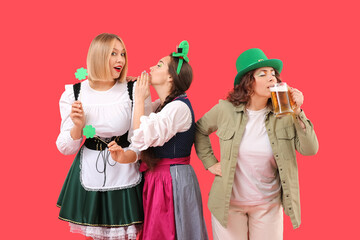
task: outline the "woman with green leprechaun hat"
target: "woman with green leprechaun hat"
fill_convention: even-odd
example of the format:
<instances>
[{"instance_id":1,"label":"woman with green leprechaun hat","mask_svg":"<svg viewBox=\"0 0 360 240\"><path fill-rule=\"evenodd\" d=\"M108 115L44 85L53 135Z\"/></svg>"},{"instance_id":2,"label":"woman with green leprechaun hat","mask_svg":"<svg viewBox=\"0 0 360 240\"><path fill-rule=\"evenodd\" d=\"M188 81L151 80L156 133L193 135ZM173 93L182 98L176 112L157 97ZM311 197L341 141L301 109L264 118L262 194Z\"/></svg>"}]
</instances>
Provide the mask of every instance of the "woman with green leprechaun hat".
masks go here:
<instances>
[{"instance_id":1,"label":"woman with green leprechaun hat","mask_svg":"<svg viewBox=\"0 0 360 240\"><path fill-rule=\"evenodd\" d=\"M187 41L183 41L174 53L159 60L157 64L151 68L150 74L143 72L141 76L137 78L137 86L135 90L134 127L134 134L132 138L132 146L142 151L140 171L145 171L145 180L143 193L144 221L142 239L190 240L204 240L208 239L206 227L203 215L202 200L198 181L190 162L191 149L193 144L195 131L195 119L192 107L186 93L192 82L192 68L188 63L189 59L187 55L189 46ZM133 156L129 155L129 151L125 152L113 141L108 146L114 160L125 163L136 161ZM144 116L144 102L149 94L149 83L153 86L160 99L153 103L153 112L148 116Z\"/></svg>"},{"instance_id":2,"label":"woman with green leprechaun hat","mask_svg":"<svg viewBox=\"0 0 360 240\"><path fill-rule=\"evenodd\" d=\"M213 239L248 239L248 235L251 240L274 239L283 239L283 209L291 219L294 229L300 226L300 209L298 173L295 150L304 155L314 155L318 150L318 143L312 123L307 119L301 107L303 100L303 94L298 90L291 87L290 92L294 104L294 116L288 115L280 118L276 117L272 109L270 88L276 83L281 82L279 75L282 69L282 61L275 59L268 59L260 49L253 48L244 52L237 58L236 67L238 72L235 78L234 88L229 94L226 100L221 100L196 123L195 146L198 156L202 161L204 165L215 177L209 196L208 206L212 214ZM221 162L215 158L210 141L209 135L215 131L220 140Z\"/></svg>"},{"instance_id":3,"label":"woman with green leprechaun hat","mask_svg":"<svg viewBox=\"0 0 360 240\"><path fill-rule=\"evenodd\" d=\"M131 239L137 239L144 218L142 204L143 177L139 169L139 163L119 164L111 158L106 144L114 140L126 150L128 146L136 156L137 150L131 147L129 140L132 134L132 101L134 97L131 92L136 86L125 81L128 65L126 49L124 43L118 36L113 34L103 33L94 38L90 45L87 58L88 79L74 85L66 85L60 100L61 128L56 144L60 152L66 155L77 154L67 176L59 197L57 204L60 208L59 219L69 222L71 232L79 233L94 239L110 239L114 240ZM150 110L152 101L148 97L147 102ZM87 137L82 146L83 134ZM86 129L93 129L93 134L89 133Z\"/></svg>"}]
</instances>

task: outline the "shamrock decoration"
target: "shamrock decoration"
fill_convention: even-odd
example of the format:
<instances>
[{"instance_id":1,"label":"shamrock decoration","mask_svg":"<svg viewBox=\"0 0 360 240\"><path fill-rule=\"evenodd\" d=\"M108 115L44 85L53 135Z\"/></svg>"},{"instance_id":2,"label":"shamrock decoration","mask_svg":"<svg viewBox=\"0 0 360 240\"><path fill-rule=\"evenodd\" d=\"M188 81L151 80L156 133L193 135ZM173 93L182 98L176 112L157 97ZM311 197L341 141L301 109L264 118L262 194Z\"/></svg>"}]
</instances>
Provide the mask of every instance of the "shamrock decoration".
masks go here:
<instances>
[{"instance_id":1,"label":"shamrock decoration","mask_svg":"<svg viewBox=\"0 0 360 240\"><path fill-rule=\"evenodd\" d=\"M87 79L86 78L86 76L88 76L87 70L83 68L79 68L75 73L75 77L79 80Z\"/></svg>"},{"instance_id":2,"label":"shamrock decoration","mask_svg":"<svg viewBox=\"0 0 360 240\"><path fill-rule=\"evenodd\" d=\"M174 57L179 57L179 61L177 69L177 74L179 74L184 60L187 62L189 62L189 58L187 56L189 49L189 45L187 41L185 40L181 42L177 48L177 52L173 52L172 55Z\"/></svg>"},{"instance_id":3,"label":"shamrock decoration","mask_svg":"<svg viewBox=\"0 0 360 240\"><path fill-rule=\"evenodd\" d=\"M86 137L87 138L93 138L95 135L95 128L91 125L86 125L83 129L83 133Z\"/></svg>"}]
</instances>

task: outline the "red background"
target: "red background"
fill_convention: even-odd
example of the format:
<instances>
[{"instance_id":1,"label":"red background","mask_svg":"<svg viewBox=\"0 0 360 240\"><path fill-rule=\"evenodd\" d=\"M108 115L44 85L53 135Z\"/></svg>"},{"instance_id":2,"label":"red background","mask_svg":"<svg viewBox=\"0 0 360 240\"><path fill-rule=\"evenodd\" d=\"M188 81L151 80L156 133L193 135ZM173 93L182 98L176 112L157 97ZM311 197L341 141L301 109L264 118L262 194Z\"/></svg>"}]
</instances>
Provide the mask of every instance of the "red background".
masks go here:
<instances>
[{"instance_id":1,"label":"red background","mask_svg":"<svg viewBox=\"0 0 360 240\"><path fill-rule=\"evenodd\" d=\"M74 156L64 156L59 153L55 144L60 125L58 102L66 84L76 83L74 73L78 67L86 67L86 56L91 39L103 32L115 33L122 37L126 45L129 59L129 75L135 76L157 63L160 58L172 52L180 41L186 39L190 45L189 59L194 71L194 81L188 93L198 119L231 90L236 73L235 62L240 52L253 47L261 48L269 58L279 58L285 63L281 78L288 84L301 90L305 97L303 109L314 124L320 145L318 155L309 157L298 156L302 214L302 226L293 231L289 217L284 218L284 239L353 239L358 235L359 197L359 145L358 104L360 84L359 52L359 15L355 0L333 1L224 1L159 1L33 1L3 1L0 6L1 36L0 52L1 58L1 146L2 150L1 179L1 239L82 239L81 234L70 234L67 223L58 220L57 198ZM211 236L210 214L206 203L213 177L202 165L193 151L192 162L200 182L208 231ZM215 148L218 153L217 139L213 137Z\"/></svg>"}]
</instances>

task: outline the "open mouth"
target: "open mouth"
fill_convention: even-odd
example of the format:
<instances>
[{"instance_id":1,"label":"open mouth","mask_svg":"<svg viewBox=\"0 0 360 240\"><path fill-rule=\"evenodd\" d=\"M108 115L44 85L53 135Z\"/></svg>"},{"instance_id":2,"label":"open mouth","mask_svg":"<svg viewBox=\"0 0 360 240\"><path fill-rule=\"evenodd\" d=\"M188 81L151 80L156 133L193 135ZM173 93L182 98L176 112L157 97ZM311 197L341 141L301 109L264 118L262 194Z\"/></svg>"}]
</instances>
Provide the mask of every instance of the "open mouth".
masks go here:
<instances>
[{"instance_id":1,"label":"open mouth","mask_svg":"<svg viewBox=\"0 0 360 240\"><path fill-rule=\"evenodd\" d=\"M120 72L122 68L122 66L117 66L113 68L118 72Z\"/></svg>"}]
</instances>

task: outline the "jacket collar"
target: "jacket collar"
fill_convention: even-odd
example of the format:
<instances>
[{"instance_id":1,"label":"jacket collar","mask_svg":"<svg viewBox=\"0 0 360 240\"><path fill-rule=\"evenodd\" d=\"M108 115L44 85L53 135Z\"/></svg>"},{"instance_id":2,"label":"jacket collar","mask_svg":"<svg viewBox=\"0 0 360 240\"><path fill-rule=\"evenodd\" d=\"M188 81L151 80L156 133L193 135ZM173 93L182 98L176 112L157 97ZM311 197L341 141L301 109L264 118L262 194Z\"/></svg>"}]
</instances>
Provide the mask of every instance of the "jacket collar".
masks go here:
<instances>
[{"instance_id":1,"label":"jacket collar","mask_svg":"<svg viewBox=\"0 0 360 240\"><path fill-rule=\"evenodd\" d=\"M237 112L245 112L245 104L241 104L239 105L234 107L234 111Z\"/></svg>"},{"instance_id":2,"label":"jacket collar","mask_svg":"<svg viewBox=\"0 0 360 240\"><path fill-rule=\"evenodd\" d=\"M234 111L237 112L245 112L246 108L246 104L242 103L244 104L241 104L237 106L234 107ZM273 109L271 107L267 106L266 116L267 115L268 117L269 113L273 113Z\"/></svg>"}]
</instances>

